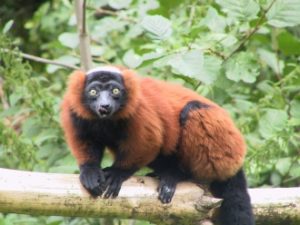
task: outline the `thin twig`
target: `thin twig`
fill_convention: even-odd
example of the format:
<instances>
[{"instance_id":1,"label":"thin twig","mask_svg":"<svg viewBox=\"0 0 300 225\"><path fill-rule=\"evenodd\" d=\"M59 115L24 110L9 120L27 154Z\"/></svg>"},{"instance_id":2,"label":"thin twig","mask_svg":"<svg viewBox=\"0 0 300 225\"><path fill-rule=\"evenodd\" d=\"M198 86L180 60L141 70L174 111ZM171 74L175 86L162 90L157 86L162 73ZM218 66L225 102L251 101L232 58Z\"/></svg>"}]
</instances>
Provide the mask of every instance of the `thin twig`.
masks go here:
<instances>
[{"instance_id":1,"label":"thin twig","mask_svg":"<svg viewBox=\"0 0 300 225\"><path fill-rule=\"evenodd\" d=\"M241 49L244 45L259 29L265 18L267 13L272 7L276 0L273 0L267 8L268 9L264 10L259 20L256 24L252 31L249 32L241 41L239 46L228 55L224 61L224 62L226 61Z\"/></svg>"},{"instance_id":2,"label":"thin twig","mask_svg":"<svg viewBox=\"0 0 300 225\"><path fill-rule=\"evenodd\" d=\"M78 67L71 65L70 65L63 63L52 60L47 59L32 55L25 53L15 51L7 49L2 48L0 51L9 52L10 52L16 55L20 55L22 58L38 62L46 64L50 64L54 65L68 68L73 69L79 69Z\"/></svg>"},{"instance_id":3,"label":"thin twig","mask_svg":"<svg viewBox=\"0 0 300 225\"><path fill-rule=\"evenodd\" d=\"M9 104L5 96L3 88L3 83L4 83L2 78L0 76L0 98L2 105L3 109L6 110L10 108Z\"/></svg>"},{"instance_id":4,"label":"thin twig","mask_svg":"<svg viewBox=\"0 0 300 225\"><path fill-rule=\"evenodd\" d=\"M47 59L35 56L25 53L20 53L20 54L23 58L39 62L47 64L49 64L65 67L72 69L79 69L78 67L74 66L59 62L52 60Z\"/></svg>"},{"instance_id":5,"label":"thin twig","mask_svg":"<svg viewBox=\"0 0 300 225\"><path fill-rule=\"evenodd\" d=\"M193 86L193 90L196 91L197 91L197 90L200 86L202 83L202 81L198 81L198 82L194 88Z\"/></svg>"},{"instance_id":6,"label":"thin twig","mask_svg":"<svg viewBox=\"0 0 300 225\"><path fill-rule=\"evenodd\" d=\"M96 14L102 15L100 14L108 15L116 17L118 17L123 20L126 21L130 22L131 23L135 23L139 22L133 18L121 14L116 11L114 11L106 9L100 8L96 8L89 6L88 5L86 9L90 10L94 10Z\"/></svg>"},{"instance_id":7,"label":"thin twig","mask_svg":"<svg viewBox=\"0 0 300 225\"><path fill-rule=\"evenodd\" d=\"M100 56L99 57L95 57L94 56L93 61L97 63L98 61L98 63L111 64L109 61Z\"/></svg>"},{"instance_id":8,"label":"thin twig","mask_svg":"<svg viewBox=\"0 0 300 225\"><path fill-rule=\"evenodd\" d=\"M103 14L105 14L113 16L118 16L118 13L114 11L100 8L96 8L90 7L86 9L91 9L96 11L96 13Z\"/></svg>"},{"instance_id":9,"label":"thin twig","mask_svg":"<svg viewBox=\"0 0 300 225\"><path fill-rule=\"evenodd\" d=\"M226 57L220 52L218 52L212 49L213 48L210 48L206 49L207 51L216 56L222 59L223 60L225 60Z\"/></svg>"},{"instance_id":10,"label":"thin twig","mask_svg":"<svg viewBox=\"0 0 300 225\"><path fill-rule=\"evenodd\" d=\"M195 6L197 4L193 4L192 6L191 4L190 14L187 25L189 27L191 27L193 23L193 21L195 14L196 9Z\"/></svg>"}]
</instances>

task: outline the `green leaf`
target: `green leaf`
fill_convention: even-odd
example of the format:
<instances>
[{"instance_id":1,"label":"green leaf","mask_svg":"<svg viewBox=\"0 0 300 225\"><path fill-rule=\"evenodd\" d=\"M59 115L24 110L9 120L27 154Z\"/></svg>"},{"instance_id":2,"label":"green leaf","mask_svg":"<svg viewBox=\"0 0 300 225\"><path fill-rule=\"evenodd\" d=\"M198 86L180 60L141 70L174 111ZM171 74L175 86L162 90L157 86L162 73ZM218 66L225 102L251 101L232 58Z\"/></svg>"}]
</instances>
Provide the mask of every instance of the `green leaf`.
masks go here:
<instances>
[{"instance_id":1,"label":"green leaf","mask_svg":"<svg viewBox=\"0 0 300 225\"><path fill-rule=\"evenodd\" d=\"M49 142L47 143L46 143L42 145L39 146L39 151L38 149L37 154L36 156L40 159L45 159L49 157L49 153L53 151L53 143Z\"/></svg>"},{"instance_id":2,"label":"green leaf","mask_svg":"<svg viewBox=\"0 0 300 225\"><path fill-rule=\"evenodd\" d=\"M204 46L208 48L211 48L212 43L218 43L222 44L225 49L226 49L237 43L238 39L234 36L230 34L226 33L222 33L210 32L212 33L208 33L208 34L201 42L201 46Z\"/></svg>"},{"instance_id":3,"label":"green leaf","mask_svg":"<svg viewBox=\"0 0 300 225\"><path fill-rule=\"evenodd\" d=\"M34 140L35 144L39 146L40 145L44 143L46 141L53 141L57 139L58 137L57 133L55 129L46 129L44 130L38 134Z\"/></svg>"},{"instance_id":4,"label":"green leaf","mask_svg":"<svg viewBox=\"0 0 300 225\"><path fill-rule=\"evenodd\" d=\"M143 67L149 65L153 65L155 68L157 65L157 63L155 62L159 61L159 59L164 57L162 52L148 52L150 53L146 53L141 56L142 57L142 61L143 61L139 66L139 67ZM164 66L167 64L163 65ZM160 69L160 66L159 67Z\"/></svg>"},{"instance_id":5,"label":"green leaf","mask_svg":"<svg viewBox=\"0 0 300 225\"><path fill-rule=\"evenodd\" d=\"M107 5L108 4L108 0L92 0L88 2L90 3L89 4L93 5L94 7L99 8Z\"/></svg>"},{"instance_id":6,"label":"green leaf","mask_svg":"<svg viewBox=\"0 0 300 225\"><path fill-rule=\"evenodd\" d=\"M288 125L290 126L299 127L300 125L300 118L292 118L288 121Z\"/></svg>"},{"instance_id":7,"label":"green leaf","mask_svg":"<svg viewBox=\"0 0 300 225\"><path fill-rule=\"evenodd\" d=\"M298 163L294 163L290 169L290 170L289 174L293 177L298 177L299 179L300 175L300 164Z\"/></svg>"},{"instance_id":8,"label":"green leaf","mask_svg":"<svg viewBox=\"0 0 300 225\"><path fill-rule=\"evenodd\" d=\"M21 92L17 90L16 91L12 93L9 97L9 101L11 106L12 106L16 105L19 101L20 100L24 98L24 96L25 98L24 93Z\"/></svg>"},{"instance_id":9,"label":"green leaf","mask_svg":"<svg viewBox=\"0 0 300 225\"><path fill-rule=\"evenodd\" d=\"M252 83L256 81L256 78L259 74L259 68L258 64L254 55L248 52L242 52L237 54L228 60L225 65L225 73L227 78L236 82L240 81L241 80L247 83Z\"/></svg>"},{"instance_id":10,"label":"green leaf","mask_svg":"<svg viewBox=\"0 0 300 225\"><path fill-rule=\"evenodd\" d=\"M296 26L296 25L300 24L300 1L298 0L276 0L271 9L267 12L266 16L268 21L266 22L269 24L273 26L281 28L284 27Z\"/></svg>"},{"instance_id":11,"label":"green leaf","mask_svg":"<svg viewBox=\"0 0 300 225\"><path fill-rule=\"evenodd\" d=\"M217 4L218 4L223 8L221 8L228 16L233 17L239 18L239 19L248 21L256 18L258 13L260 9L258 4L256 1L252 0L240 0L238 1L234 0L216 0Z\"/></svg>"},{"instance_id":12,"label":"green leaf","mask_svg":"<svg viewBox=\"0 0 300 225\"><path fill-rule=\"evenodd\" d=\"M218 77L220 74L222 61L218 58L213 56L207 55L205 55L204 58L203 69L201 70L196 78L201 81L205 84L211 84L215 81L216 81Z\"/></svg>"},{"instance_id":13,"label":"green leaf","mask_svg":"<svg viewBox=\"0 0 300 225\"><path fill-rule=\"evenodd\" d=\"M137 54L131 49L132 50L127 51L123 57L123 60L126 65L130 68L135 68L139 66L143 61L141 56Z\"/></svg>"},{"instance_id":14,"label":"green leaf","mask_svg":"<svg viewBox=\"0 0 300 225\"><path fill-rule=\"evenodd\" d=\"M283 110L271 109L267 109L265 113L261 118L259 121L259 132L261 135L263 137L267 139L273 137L278 132L284 129L287 123L288 117L287 113Z\"/></svg>"},{"instance_id":15,"label":"green leaf","mask_svg":"<svg viewBox=\"0 0 300 225\"><path fill-rule=\"evenodd\" d=\"M192 50L182 53L178 53L171 56L166 64L170 65L175 73L184 75L190 77L194 78L199 79L199 75L202 73L203 69L203 52L200 50Z\"/></svg>"},{"instance_id":16,"label":"green leaf","mask_svg":"<svg viewBox=\"0 0 300 225\"><path fill-rule=\"evenodd\" d=\"M234 36L230 34L225 34L224 37L219 40L222 45L226 48L232 46L236 43L237 43L238 39Z\"/></svg>"},{"instance_id":17,"label":"green leaf","mask_svg":"<svg viewBox=\"0 0 300 225\"><path fill-rule=\"evenodd\" d=\"M238 111L246 112L250 110L251 108L252 106L253 108L253 103L249 101L241 99L235 99L235 109L240 110Z\"/></svg>"},{"instance_id":18,"label":"green leaf","mask_svg":"<svg viewBox=\"0 0 300 225\"><path fill-rule=\"evenodd\" d=\"M211 31L215 32L219 32L223 33L226 26L226 22L224 17L220 15L219 15L218 11L214 8L213 7L209 7L206 17L201 20L201 24L202 24L208 27Z\"/></svg>"},{"instance_id":19,"label":"green leaf","mask_svg":"<svg viewBox=\"0 0 300 225\"><path fill-rule=\"evenodd\" d=\"M42 130L42 127L40 125L39 120L38 120L35 118L28 118L22 125L22 135L28 138L34 138L39 135Z\"/></svg>"},{"instance_id":20,"label":"green leaf","mask_svg":"<svg viewBox=\"0 0 300 225\"><path fill-rule=\"evenodd\" d=\"M102 56L104 52L105 51L103 47L96 45L91 45L91 52L92 56Z\"/></svg>"},{"instance_id":21,"label":"green leaf","mask_svg":"<svg viewBox=\"0 0 300 225\"><path fill-rule=\"evenodd\" d=\"M277 74L281 74L283 70L284 66L284 62L282 60L278 60L276 54L272 52L268 51L264 49L260 49L259 48L258 53L260 57L268 66L272 68L273 71Z\"/></svg>"},{"instance_id":22,"label":"green leaf","mask_svg":"<svg viewBox=\"0 0 300 225\"><path fill-rule=\"evenodd\" d=\"M282 179L279 173L275 172L272 172L270 179L271 184L275 186L280 186Z\"/></svg>"},{"instance_id":23,"label":"green leaf","mask_svg":"<svg viewBox=\"0 0 300 225\"><path fill-rule=\"evenodd\" d=\"M91 31L91 35L92 39L98 40L102 40L105 38L110 37L110 35L109 33L113 31L117 31L120 32L127 24L127 22L113 17L106 17L99 20L96 25L92 27Z\"/></svg>"},{"instance_id":24,"label":"green leaf","mask_svg":"<svg viewBox=\"0 0 300 225\"><path fill-rule=\"evenodd\" d=\"M62 219L61 217L57 216L50 216L46 218L46 222L45 225L61 225L63 224Z\"/></svg>"},{"instance_id":25,"label":"green leaf","mask_svg":"<svg viewBox=\"0 0 300 225\"><path fill-rule=\"evenodd\" d=\"M127 32L126 30L126 37L130 38L131 39L136 38L143 34L144 30L143 29L139 24L134 24L136 25L131 26Z\"/></svg>"},{"instance_id":26,"label":"green leaf","mask_svg":"<svg viewBox=\"0 0 300 225\"><path fill-rule=\"evenodd\" d=\"M120 9L129 8L130 4L131 4L132 0L109 0L108 2L109 6L110 6L115 9L119 10Z\"/></svg>"},{"instance_id":27,"label":"green leaf","mask_svg":"<svg viewBox=\"0 0 300 225\"><path fill-rule=\"evenodd\" d=\"M151 38L156 39L163 40L171 36L172 30L171 23L167 18L157 15L151 16L147 15L149 16L145 16L141 23L141 25L148 33Z\"/></svg>"},{"instance_id":28,"label":"green leaf","mask_svg":"<svg viewBox=\"0 0 300 225\"><path fill-rule=\"evenodd\" d=\"M79 43L79 41L78 34L76 33L72 33L66 32L59 35L58 40L59 40L61 44L72 49L77 47Z\"/></svg>"},{"instance_id":29,"label":"green leaf","mask_svg":"<svg viewBox=\"0 0 300 225\"><path fill-rule=\"evenodd\" d=\"M102 168L108 167L112 165L113 161L112 157L110 156L112 155L106 154L101 163Z\"/></svg>"},{"instance_id":30,"label":"green leaf","mask_svg":"<svg viewBox=\"0 0 300 225\"><path fill-rule=\"evenodd\" d=\"M19 111L20 113L20 109L21 110L19 106L13 106L9 107L9 108L5 110L1 110L0 113L0 119L4 118L5 117L12 116L16 116Z\"/></svg>"},{"instance_id":31,"label":"green leaf","mask_svg":"<svg viewBox=\"0 0 300 225\"><path fill-rule=\"evenodd\" d=\"M300 100L295 99L291 101L290 103L291 109L290 107L290 112L293 117L300 119Z\"/></svg>"},{"instance_id":32,"label":"green leaf","mask_svg":"<svg viewBox=\"0 0 300 225\"><path fill-rule=\"evenodd\" d=\"M154 61L153 66L156 68L161 68L165 66L166 66L170 65L168 64L169 60L171 60L173 57L173 55L168 55L161 57Z\"/></svg>"},{"instance_id":33,"label":"green leaf","mask_svg":"<svg viewBox=\"0 0 300 225\"><path fill-rule=\"evenodd\" d=\"M289 157L285 158L282 158L278 160L275 166L276 170L282 175L286 175L289 171L290 168L292 164L292 162L291 158L287 158Z\"/></svg>"},{"instance_id":34,"label":"green leaf","mask_svg":"<svg viewBox=\"0 0 300 225\"><path fill-rule=\"evenodd\" d=\"M280 50L286 55L300 55L300 40L298 39L290 33L286 31L284 31L280 33L277 38L278 38L278 45Z\"/></svg>"},{"instance_id":35,"label":"green leaf","mask_svg":"<svg viewBox=\"0 0 300 225\"><path fill-rule=\"evenodd\" d=\"M142 4L139 4L138 8L138 12L141 17L145 16L147 13L147 12L151 10L152 11L156 9L161 9L159 2L156 0L143 0ZM165 1L163 2L169 2L167 1L163 0ZM158 14L160 14L159 12Z\"/></svg>"},{"instance_id":36,"label":"green leaf","mask_svg":"<svg viewBox=\"0 0 300 225\"><path fill-rule=\"evenodd\" d=\"M262 92L266 94L274 93L274 87L273 83L269 80L264 80L260 82L257 85L257 89L258 89Z\"/></svg>"},{"instance_id":37,"label":"green leaf","mask_svg":"<svg viewBox=\"0 0 300 225\"><path fill-rule=\"evenodd\" d=\"M64 55L54 61L58 62L73 66L77 65L78 63L79 65L79 59L73 56L68 55ZM53 73L57 71L59 69L63 67L59 66L50 64L48 65L47 66L47 72L49 73Z\"/></svg>"},{"instance_id":38,"label":"green leaf","mask_svg":"<svg viewBox=\"0 0 300 225\"><path fill-rule=\"evenodd\" d=\"M160 58L164 55L163 54L162 52L148 52L150 53L146 53L142 55L142 57L143 61L147 60L151 60Z\"/></svg>"},{"instance_id":39,"label":"green leaf","mask_svg":"<svg viewBox=\"0 0 300 225\"><path fill-rule=\"evenodd\" d=\"M14 21L13 20L9 20L7 23L6 22L2 31L3 34L5 34L12 28Z\"/></svg>"}]
</instances>

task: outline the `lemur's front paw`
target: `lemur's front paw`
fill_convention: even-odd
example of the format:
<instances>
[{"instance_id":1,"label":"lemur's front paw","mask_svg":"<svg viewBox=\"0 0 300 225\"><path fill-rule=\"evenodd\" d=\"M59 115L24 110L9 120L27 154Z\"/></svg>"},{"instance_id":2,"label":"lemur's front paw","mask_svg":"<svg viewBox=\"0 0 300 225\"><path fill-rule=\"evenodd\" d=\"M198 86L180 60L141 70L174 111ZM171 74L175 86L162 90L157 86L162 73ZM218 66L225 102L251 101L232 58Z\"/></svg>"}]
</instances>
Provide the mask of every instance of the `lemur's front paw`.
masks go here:
<instances>
[{"instance_id":1,"label":"lemur's front paw","mask_svg":"<svg viewBox=\"0 0 300 225\"><path fill-rule=\"evenodd\" d=\"M133 173L133 172L129 170L125 170L117 168L111 167L109 167L104 169L105 176L107 189L103 196L106 198L110 198L110 197L114 198L118 196L119 193L123 182L129 178Z\"/></svg>"},{"instance_id":2,"label":"lemur's front paw","mask_svg":"<svg viewBox=\"0 0 300 225\"><path fill-rule=\"evenodd\" d=\"M104 172L95 164L85 164L81 166L80 167L80 180L82 184L92 196L96 197L102 195L102 194L105 190L106 185L105 184L105 179Z\"/></svg>"}]
</instances>

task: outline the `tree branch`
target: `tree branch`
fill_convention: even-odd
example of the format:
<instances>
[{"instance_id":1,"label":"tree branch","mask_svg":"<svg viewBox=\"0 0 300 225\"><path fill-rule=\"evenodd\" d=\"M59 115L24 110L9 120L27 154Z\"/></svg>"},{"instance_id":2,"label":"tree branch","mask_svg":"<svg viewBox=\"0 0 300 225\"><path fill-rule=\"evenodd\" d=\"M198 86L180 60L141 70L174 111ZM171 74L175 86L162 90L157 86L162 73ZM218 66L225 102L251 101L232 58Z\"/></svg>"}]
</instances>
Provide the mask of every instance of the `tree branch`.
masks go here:
<instances>
[{"instance_id":1,"label":"tree branch","mask_svg":"<svg viewBox=\"0 0 300 225\"><path fill-rule=\"evenodd\" d=\"M264 10L261 16L255 26L240 42L239 46L228 55L224 61L224 62L226 61L236 53L240 50L242 49L245 44L259 29L263 22L266 17L267 12L271 9L273 5L276 1L277 0L273 0L267 8L268 9Z\"/></svg>"},{"instance_id":2,"label":"tree branch","mask_svg":"<svg viewBox=\"0 0 300 225\"><path fill-rule=\"evenodd\" d=\"M81 67L86 71L92 68L92 58L90 48L90 41L86 26L86 18L85 11L86 1L84 0L75 0L75 9L77 25L77 28L79 36L80 57L81 59Z\"/></svg>"},{"instance_id":3,"label":"tree branch","mask_svg":"<svg viewBox=\"0 0 300 225\"><path fill-rule=\"evenodd\" d=\"M295 187L293 188L262 188L250 189L249 192L256 217L257 225L289 225L300 224L300 187Z\"/></svg>"},{"instance_id":4,"label":"tree branch","mask_svg":"<svg viewBox=\"0 0 300 225\"><path fill-rule=\"evenodd\" d=\"M209 212L220 204L220 200L204 195L204 191L194 184L188 183L180 183L178 188L171 204L163 205L157 198L157 181L149 177L134 177L126 181L123 185L119 195L116 199L112 199L92 198L80 184L78 175L64 174L51 174L3 169L0 169L0 212L7 213L17 213L37 215L54 215L67 216L90 217L108 217L131 218L147 220L161 225L174 224L194 224L203 218L207 218Z\"/></svg>"},{"instance_id":5,"label":"tree branch","mask_svg":"<svg viewBox=\"0 0 300 225\"><path fill-rule=\"evenodd\" d=\"M51 60L43 58L36 56L21 52L8 49L1 48L0 51L7 52L9 52L16 55L20 55L22 58L38 62L46 64L50 64L59 66L64 67L71 69L79 69L78 67L71 65L55 61L56 60Z\"/></svg>"},{"instance_id":6,"label":"tree branch","mask_svg":"<svg viewBox=\"0 0 300 225\"><path fill-rule=\"evenodd\" d=\"M109 9L101 8L97 8L89 6L87 6L86 9L95 11L95 16L98 17L106 16L107 15L120 18L120 20L128 21L128 22L132 23L136 23L139 21L135 19L127 16L118 12L120 10L116 10L114 11Z\"/></svg>"},{"instance_id":7,"label":"tree branch","mask_svg":"<svg viewBox=\"0 0 300 225\"><path fill-rule=\"evenodd\" d=\"M184 182L179 184L172 202L166 205L161 204L157 197L157 193L156 189L158 184L155 179L148 177L132 177L123 184L120 194L116 199L112 199L92 198L84 189L80 184L78 175L29 172L4 169L0 169L0 212L5 213L18 213L36 215L52 215L86 217L107 217L130 218L146 220L161 225L177 224L186 225L201 224L211 224L206 220L215 216L216 209L220 204L220 200L211 197L196 185L188 182ZM282 224L287 225L300 224L300 187L296 188L271 188L251 189L249 190L256 217L257 225L278 225Z\"/></svg>"}]
</instances>

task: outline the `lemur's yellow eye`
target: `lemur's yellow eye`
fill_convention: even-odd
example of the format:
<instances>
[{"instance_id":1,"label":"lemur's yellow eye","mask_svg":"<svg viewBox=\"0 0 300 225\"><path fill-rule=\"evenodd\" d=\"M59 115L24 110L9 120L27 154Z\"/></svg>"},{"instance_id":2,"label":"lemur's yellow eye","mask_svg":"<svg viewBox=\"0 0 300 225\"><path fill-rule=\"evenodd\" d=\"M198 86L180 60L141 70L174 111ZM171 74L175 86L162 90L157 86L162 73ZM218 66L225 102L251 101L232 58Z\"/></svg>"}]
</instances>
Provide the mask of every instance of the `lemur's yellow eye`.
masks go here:
<instances>
[{"instance_id":1,"label":"lemur's yellow eye","mask_svg":"<svg viewBox=\"0 0 300 225\"><path fill-rule=\"evenodd\" d=\"M92 96L96 96L97 92L95 89L92 89L89 91L89 95Z\"/></svg>"},{"instance_id":2,"label":"lemur's yellow eye","mask_svg":"<svg viewBox=\"0 0 300 225\"><path fill-rule=\"evenodd\" d=\"M112 91L112 93L115 95L117 95L121 92L120 91L118 88L114 88Z\"/></svg>"}]
</instances>

